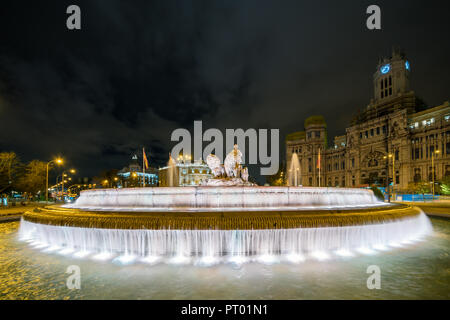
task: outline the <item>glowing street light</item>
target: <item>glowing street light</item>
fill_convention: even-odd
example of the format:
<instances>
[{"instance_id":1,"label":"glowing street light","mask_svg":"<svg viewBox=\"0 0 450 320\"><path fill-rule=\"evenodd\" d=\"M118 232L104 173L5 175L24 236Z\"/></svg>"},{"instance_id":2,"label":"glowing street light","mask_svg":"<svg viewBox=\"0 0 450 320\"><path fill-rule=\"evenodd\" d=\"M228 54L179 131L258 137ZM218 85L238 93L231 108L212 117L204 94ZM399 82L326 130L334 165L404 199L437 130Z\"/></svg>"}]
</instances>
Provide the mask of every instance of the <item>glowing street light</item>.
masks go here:
<instances>
[{"instance_id":1,"label":"glowing street light","mask_svg":"<svg viewBox=\"0 0 450 320\"><path fill-rule=\"evenodd\" d=\"M64 170L62 174L62 179L61 184L62 182L62 199L64 203L64 183L67 183L67 180L64 180L64 177L68 177L68 176ZM68 171L73 174L77 171L73 168ZM72 178L68 178L69 182L71 179Z\"/></svg>"},{"instance_id":2,"label":"glowing street light","mask_svg":"<svg viewBox=\"0 0 450 320\"><path fill-rule=\"evenodd\" d=\"M436 155L440 153L440 151L438 150L434 150L431 155L432 165L432 198L434 201L435 187L435 171L434 158L435 153Z\"/></svg>"},{"instance_id":3,"label":"glowing street light","mask_svg":"<svg viewBox=\"0 0 450 320\"><path fill-rule=\"evenodd\" d=\"M64 162L63 161L61 158L57 158L57 159L52 160L47 163L46 170L46 202L48 205L48 190L49 192L48 185L48 177L49 165L54 162L60 165Z\"/></svg>"},{"instance_id":4,"label":"glowing street light","mask_svg":"<svg viewBox=\"0 0 450 320\"><path fill-rule=\"evenodd\" d=\"M395 152L394 150L394 154L388 154L388 156L384 156L383 159L390 159L392 158L392 185L393 197L395 201L395 196L394 191L396 175L395 174L395 155L394 157ZM387 177L389 180L389 174L388 172ZM389 162L388 160L388 164L389 166Z\"/></svg>"}]
</instances>

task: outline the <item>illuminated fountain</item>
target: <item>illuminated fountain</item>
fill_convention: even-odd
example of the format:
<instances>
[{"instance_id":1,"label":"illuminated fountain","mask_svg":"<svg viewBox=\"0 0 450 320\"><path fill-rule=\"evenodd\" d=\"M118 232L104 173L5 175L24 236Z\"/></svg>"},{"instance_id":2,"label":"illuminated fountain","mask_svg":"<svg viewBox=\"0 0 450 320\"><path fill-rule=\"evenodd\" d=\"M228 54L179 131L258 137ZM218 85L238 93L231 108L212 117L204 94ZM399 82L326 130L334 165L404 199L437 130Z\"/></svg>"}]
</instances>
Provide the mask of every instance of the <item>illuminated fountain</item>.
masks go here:
<instances>
[{"instance_id":1,"label":"illuminated fountain","mask_svg":"<svg viewBox=\"0 0 450 320\"><path fill-rule=\"evenodd\" d=\"M89 257L98 260L113 260L122 263L129 263L137 260L153 264L162 261L170 263L186 263L191 262L208 265L223 261L229 261L238 264L251 260L267 263L284 260L301 263L306 257L321 260L339 256L345 257L362 254L372 254L407 245L421 239L432 231L430 221L419 209L404 205L391 205L378 201L371 190L338 188L280 187L262 187L248 183L248 171L241 166L241 155L236 146L225 159L223 167L214 155L208 157L207 162L215 177L196 187L173 187L88 190L82 192L76 203L59 207L55 206L27 212L21 222L19 237L40 250L70 255L79 258Z\"/></svg>"},{"instance_id":2,"label":"illuminated fountain","mask_svg":"<svg viewBox=\"0 0 450 320\"><path fill-rule=\"evenodd\" d=\"M291 186L298 186L301 184L300 177L300 164L297 153L293 153L293 154L291 158L290 167L288 171L288 185Z\"/></svg>"},{"instance_id":3,"label":"illuminated fountain","mask_svg":"<svg viewBox=\"0 0 450 320\"><path fill-rule=\"evenodd\" d=\"M175 160L172 157L170 153L169 155L169 160L167 164L168 169L167 180L168 186L173 187L175 184L176 166Z\"/></svg>"}]
</instances>

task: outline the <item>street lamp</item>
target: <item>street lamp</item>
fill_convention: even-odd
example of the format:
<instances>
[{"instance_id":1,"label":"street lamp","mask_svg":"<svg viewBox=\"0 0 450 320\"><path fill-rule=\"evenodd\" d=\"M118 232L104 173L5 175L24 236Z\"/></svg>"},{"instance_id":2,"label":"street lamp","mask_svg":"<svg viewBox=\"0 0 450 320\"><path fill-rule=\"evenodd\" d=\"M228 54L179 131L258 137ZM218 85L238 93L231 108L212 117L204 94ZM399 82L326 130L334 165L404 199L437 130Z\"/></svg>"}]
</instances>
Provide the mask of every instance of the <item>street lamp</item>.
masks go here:
<instances>
[{"instance_id":1,"label":"street lamp","mask_svg":"<svg viewBox=\"0 0 450 320\"><path fill-rule=\"evenodd\" d=\"M62 176L62 200L64 204L64 183L67 183L67 180L64 180L64 177L68 175L65 173L67 172L63 171ZM76 171L75 169L70 169L69 172L73 174L77 172ZM72 178L68 178L69 182L71 179Z\"/></svg>"},{"instance_id":2,"label":"street lamp","mask_svg":"<svg viewBox=\"0 0 450 320\"><path fill-rule=\"evenodd\" d=\"M434 200L435 188L435 171L434 158L434 154L439 154L440 152L439 150L435 150L431 155L432 163L432 200Z\"/></svg>"},{"instance_id":3,"label":"street lamp","mask_svg":"<svg viewBox=\"0 0 450 320\"><path fill-rule=\"evenodd\" d=\"M392 176L393 174L392 183L392 189L393 193L392 194L394 201L395 199L394 189L395 185L395 177L396 179L395 172L395 152L394 150L394 155L392 154L388 154L388 156L384 156L383 159L387 159L392 158ZM389 180L389 174L388 172L387 177ZM389 159L388 161L388 167L389 165ZM389 184L388 187L389 189ZM389 199L390 201L390 196ZM389 170L388 171L389 173ZM389 193L389 190L388 191Z\"/></svg>"},{"instance_id":4,"label":"street lamp","mask_svg":"<svg viewBox=\"0 0 450 320\"><path fill-rule=\"evenodd\" d=\"M58 164L59 165L63 163L63 160L61 158L57 158L57 159L52 160L47 163L46 170L46 202L48 205L48 177L49 165L54 162Z\"/></svg>"}]
</instances>

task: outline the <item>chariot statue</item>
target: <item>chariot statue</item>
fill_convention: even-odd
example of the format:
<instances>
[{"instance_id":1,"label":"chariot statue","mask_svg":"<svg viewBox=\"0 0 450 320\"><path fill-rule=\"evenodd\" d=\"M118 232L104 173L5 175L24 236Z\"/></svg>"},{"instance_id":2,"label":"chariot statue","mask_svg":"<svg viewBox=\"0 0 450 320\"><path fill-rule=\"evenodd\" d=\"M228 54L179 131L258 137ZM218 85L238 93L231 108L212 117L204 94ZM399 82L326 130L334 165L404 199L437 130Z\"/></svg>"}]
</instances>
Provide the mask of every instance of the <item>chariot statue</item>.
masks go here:
<instances>
[{"instance_id":1,"label":"chariot statue","mask_svg":"<svg viewBox=\"0 0 450 320\"><path fill-rule=\"evenodd\" d=\"M248 168L242 168L242 154L238 147L235 143L233 150L226 156L223 166L220 162L220 160L216 155L211 154L206 158L206 162L215 178L206 180L202 185L213 186L236 186L255 185L248 181L249 176L248 172Z\"/></svg>"}]
</instances>

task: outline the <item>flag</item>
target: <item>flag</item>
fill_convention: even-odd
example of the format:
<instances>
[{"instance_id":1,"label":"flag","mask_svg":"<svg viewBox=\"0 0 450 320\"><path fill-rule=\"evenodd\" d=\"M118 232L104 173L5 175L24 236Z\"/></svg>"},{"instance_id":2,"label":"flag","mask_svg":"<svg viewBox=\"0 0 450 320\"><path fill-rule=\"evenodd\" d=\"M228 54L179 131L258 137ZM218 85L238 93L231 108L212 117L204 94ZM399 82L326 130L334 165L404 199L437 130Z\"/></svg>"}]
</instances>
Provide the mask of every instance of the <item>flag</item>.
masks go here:
<instances>
[{"instance_id":1,"label":"flag","mask_svg":"<svg viewBox=\"0 0 450 320\"><path fill-rule=\"evenodd\" d=\"M317 169L320 169L321 167L321 157L320 150L319 148L318 154L317 165Z\"/></svg>"},{"instance_id":2,"label":"flag","mask_svg":"<svg viewBox=\"0 0 450 320\"><path fill-rule=\"evenodd\" d=\"M145 149L143 147L143 160L145 167L145 169L148 169L149 165L148 166L148 161L145 153Z\"/></svg>"}]
</instances>

